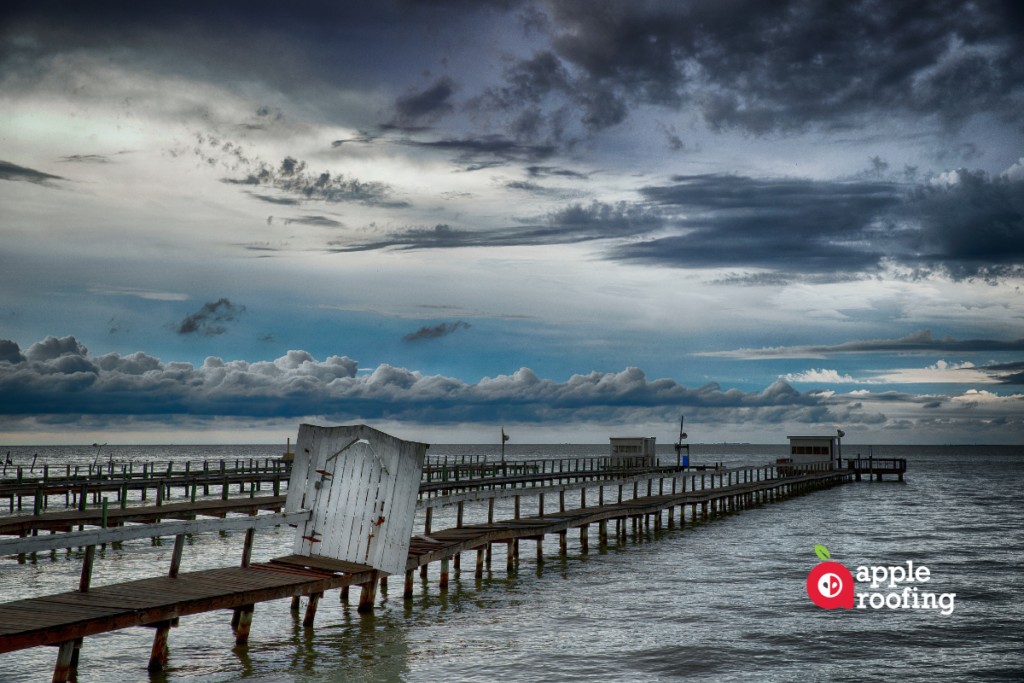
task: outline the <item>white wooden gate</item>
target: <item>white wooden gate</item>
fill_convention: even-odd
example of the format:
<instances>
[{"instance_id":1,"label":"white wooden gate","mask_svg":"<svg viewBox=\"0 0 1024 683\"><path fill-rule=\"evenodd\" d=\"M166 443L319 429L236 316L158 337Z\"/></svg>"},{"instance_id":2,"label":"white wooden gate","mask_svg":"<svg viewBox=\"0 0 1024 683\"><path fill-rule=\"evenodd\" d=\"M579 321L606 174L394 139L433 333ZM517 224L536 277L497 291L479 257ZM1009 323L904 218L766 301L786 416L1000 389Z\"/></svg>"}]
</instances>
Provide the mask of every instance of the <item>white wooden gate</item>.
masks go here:
<instances>
[{"instance_id":1,"label":"white wooden gate","mask_svg":"<svg viewBox=\"0 0 1024 683\"><path fill-rule=\"evenodd\" d=\"M404 574L422 470L427 444L404 441L364 425L329 428L303 424L299 429L285 511L312 510L311 518L297 529L293 553L301 555L327 557L369 566L389 574Z\"/></svg>"}]
</instances>

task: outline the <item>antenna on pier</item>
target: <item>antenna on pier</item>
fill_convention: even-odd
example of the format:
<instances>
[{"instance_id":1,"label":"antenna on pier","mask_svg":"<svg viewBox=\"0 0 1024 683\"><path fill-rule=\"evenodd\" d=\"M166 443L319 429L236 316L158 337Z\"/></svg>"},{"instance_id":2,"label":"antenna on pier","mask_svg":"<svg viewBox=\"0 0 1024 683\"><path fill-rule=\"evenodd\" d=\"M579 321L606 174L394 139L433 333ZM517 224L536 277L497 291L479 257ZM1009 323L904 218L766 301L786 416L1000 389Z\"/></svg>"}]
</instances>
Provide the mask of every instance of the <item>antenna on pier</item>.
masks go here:
<instances>
[{"instance_id":1,"label":"antenna on pier","mask_svg":"<svg viewBox=\"0 0 1024 683\"><path fill-rule=\"evenodd\" d=\"M689 457L690 453L689 448L689 444L684 444L683 441L687 438L687 434L683 431L685 416L681 415L678 440L674 447L677 452L677 465L682 466L688 466ZM684 460L682 454L683 449L687 452Z\"/></svg>"}]
</instances>

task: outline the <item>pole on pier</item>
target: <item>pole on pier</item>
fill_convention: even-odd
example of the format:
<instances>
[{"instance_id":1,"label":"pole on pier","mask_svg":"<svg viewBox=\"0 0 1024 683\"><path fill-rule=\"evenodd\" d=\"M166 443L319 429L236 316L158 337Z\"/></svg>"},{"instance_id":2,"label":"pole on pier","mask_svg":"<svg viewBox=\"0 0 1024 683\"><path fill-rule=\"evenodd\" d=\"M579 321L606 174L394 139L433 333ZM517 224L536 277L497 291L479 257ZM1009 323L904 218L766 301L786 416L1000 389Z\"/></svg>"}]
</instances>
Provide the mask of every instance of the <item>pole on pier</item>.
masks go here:
<instances>
[{"instance_id":1,"label":"pole on pier","mask_svg":"<svg viewBox=\"0 0 1024 683\"><path fill-rule=\"evenodd\" d=\"M449 558L446 557L441 559L440 582L439 587L441 591L447 591L449 584Z\"/></svg>"},{"instance_id":2,"label":"pole on pier","mask_svg":"<svg viewBox=\"0 0 1024 683\"><path fill-rule=\"evenodd\" d=\"M414 573L411 569L406 571L405 578L404 593L403 597L407 600L411 600L413 596L413 579ZM480 562L478 559L478 572L480 572Z\"/></svg>"}]
</instances>

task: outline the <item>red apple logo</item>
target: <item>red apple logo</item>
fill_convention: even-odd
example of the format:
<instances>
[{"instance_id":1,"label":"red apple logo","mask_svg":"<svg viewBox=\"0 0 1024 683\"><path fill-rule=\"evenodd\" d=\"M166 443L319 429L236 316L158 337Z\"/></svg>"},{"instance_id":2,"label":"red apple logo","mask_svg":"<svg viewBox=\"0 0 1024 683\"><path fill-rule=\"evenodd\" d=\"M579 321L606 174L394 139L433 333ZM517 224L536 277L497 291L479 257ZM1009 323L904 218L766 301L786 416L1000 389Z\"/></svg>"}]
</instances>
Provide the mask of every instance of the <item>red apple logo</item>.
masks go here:
<instances>
[{"instance_id":1,"label":"red apple logo","mask_svg":"<svg viewBox=\"0 0 1024 683\"><path fill-rule=\"evenodd\" d=\"M848 609L852 609L854 605L854 580L847 568L841 564L829 561L823 561L810 572L807 579L807 591L810 598L817 606L827 609L835 609L841 607ZM815 552L821 560L830 560L830 554L825 546L815 545Z\"/></svg>"}]
</instances>

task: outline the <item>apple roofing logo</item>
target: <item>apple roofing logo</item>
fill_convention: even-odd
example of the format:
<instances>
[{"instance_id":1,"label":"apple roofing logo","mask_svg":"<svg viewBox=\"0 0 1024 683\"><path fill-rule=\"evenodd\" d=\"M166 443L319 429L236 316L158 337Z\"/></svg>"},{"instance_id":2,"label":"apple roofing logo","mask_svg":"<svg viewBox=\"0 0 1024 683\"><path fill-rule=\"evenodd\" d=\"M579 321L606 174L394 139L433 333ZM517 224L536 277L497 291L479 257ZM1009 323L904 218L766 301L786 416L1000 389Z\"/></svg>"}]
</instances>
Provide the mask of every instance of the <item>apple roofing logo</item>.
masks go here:
<instances>
[{"instance_id":1,"label":"apple roofing logo","mask_svg":"<svg viewBox=\"0 0 1024 683\"><path fill-rule=\"evenodd\" d=\"M854 581L852 576L845 566L839 563L830 561L830 553L823 545L815 545L815 553L823 562L815 566L808 576L807 581L807 591L810 598L817 606L827 609L835 609L841 607L848 609L852 609L854 605Z\"/></svg>"}]
</instances>

